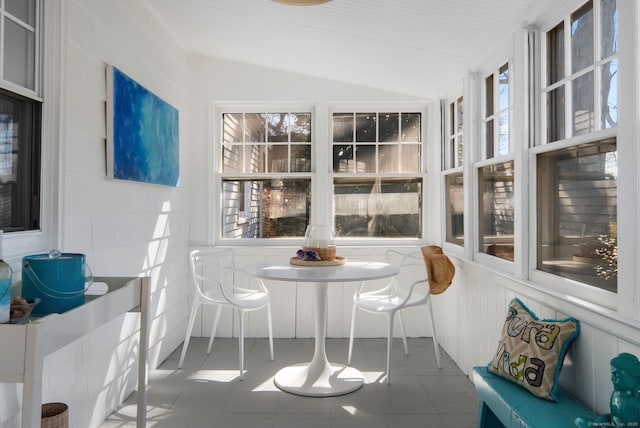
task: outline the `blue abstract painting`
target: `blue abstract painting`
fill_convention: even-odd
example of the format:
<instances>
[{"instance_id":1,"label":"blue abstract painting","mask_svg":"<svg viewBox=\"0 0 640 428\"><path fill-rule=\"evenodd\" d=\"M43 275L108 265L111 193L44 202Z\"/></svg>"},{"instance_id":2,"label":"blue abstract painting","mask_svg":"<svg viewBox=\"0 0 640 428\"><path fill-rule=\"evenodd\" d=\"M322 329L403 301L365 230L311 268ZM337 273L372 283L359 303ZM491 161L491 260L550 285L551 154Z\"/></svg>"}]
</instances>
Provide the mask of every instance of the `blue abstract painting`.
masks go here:
<instances>
[{"instance_id":1,"label":"blue abstract painting","mask_svg":"<svg viewBox=\"0 0 640 428\"><path fill-rule=\"evenodd\" d=\"M107 175L111 178L172 186L177 186L179 175L179 111L115 67L107 66Z\"/></svg>"}]
</instances>

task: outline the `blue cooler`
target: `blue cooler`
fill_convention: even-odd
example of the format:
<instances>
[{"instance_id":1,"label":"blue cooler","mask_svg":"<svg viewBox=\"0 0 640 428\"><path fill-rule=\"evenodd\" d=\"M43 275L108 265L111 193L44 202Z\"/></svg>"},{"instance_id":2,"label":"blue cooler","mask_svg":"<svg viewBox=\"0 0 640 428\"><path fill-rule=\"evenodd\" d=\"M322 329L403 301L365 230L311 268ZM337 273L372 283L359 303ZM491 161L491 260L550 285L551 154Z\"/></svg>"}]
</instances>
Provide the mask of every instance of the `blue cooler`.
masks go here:
<instances>
[{"instance_id":1,"label":"blue cooler","mask_svg":"<svg viewBox=\"0 0 640 428\"><path fill-rule=\"evenodd\" d=\"M92 274L85 262L85 254L62 253L54 250L49 253L25 256L22 263L22 297L29 301L36 298L40 298L41 302L33 308L32 316L42 316L52 313L62 313L83 304L85 300L85 292L87 284L92 282Z\"/></svg>"}]
</instances>

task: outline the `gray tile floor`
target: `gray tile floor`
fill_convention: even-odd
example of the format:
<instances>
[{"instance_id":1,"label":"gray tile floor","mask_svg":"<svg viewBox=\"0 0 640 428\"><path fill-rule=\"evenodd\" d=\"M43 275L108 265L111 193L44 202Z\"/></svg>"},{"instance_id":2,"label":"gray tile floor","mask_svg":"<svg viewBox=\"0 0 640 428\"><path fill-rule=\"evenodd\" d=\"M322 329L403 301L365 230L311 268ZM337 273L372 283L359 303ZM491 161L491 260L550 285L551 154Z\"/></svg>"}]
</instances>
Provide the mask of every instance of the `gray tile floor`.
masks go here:
<instances>
[{"instance_id":1,"label":"gray tile floor","mask_svg":"<svg viewBox=\"0 0 640 428\"><path fill-rule=\"evenodd\" d=\"M310 360L314 349L313 339L275 339L275 361L269 360L267 339L247 339L245 347L245 380L239 381L237 368L238 354L237 339L216 339L211 355L206 355L207 339L192 338L182 370L177 368L181 348L179 348L150 375L148 391L148 426L168 428L359 428L421 428L440 427L471 428L476 426L478 402L472 382L463 374L445 352L441 352L442 368L437 368L433 346L430 338L409 339L409 356L403 354L400 340L395 341L392 356L392 384L387 386L384 376L386 356L386 339L357 339L354 343L352 366L358 368L365 376L365 385L355 392L338 397L320 398L303 397L280 391L272 382L275 374L281 367ZM102 424L99 428L135 427L135 393ZM330 361L345 364L349 339L327 339L327 354Z\"/></svg>"}]
</instances>

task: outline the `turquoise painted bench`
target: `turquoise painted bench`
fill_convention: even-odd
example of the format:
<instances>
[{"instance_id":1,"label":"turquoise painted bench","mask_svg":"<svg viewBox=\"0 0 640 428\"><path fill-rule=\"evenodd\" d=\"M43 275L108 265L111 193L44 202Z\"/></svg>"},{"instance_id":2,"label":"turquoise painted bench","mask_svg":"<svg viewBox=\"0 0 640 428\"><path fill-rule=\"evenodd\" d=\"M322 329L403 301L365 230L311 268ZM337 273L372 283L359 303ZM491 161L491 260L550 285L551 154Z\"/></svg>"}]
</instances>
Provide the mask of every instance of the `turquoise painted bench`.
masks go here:
<instances>
[{"instance_id":1,"label":"turquoise painted bench","mask_svg":"<svg viewBox=\"0 0 640 428\"><path fill-rule=\"evenodd\" d=\"M551 402L535 397L531 393L515 384L492 373L485 367L474 367L473 372L473 379L479 399L478 428L498 428L502 427L513 428L533 427L546 428L560 427L567 428L574 427L574 420L578 417L596 418L596 414L586 407L564 389L559 388L556 395L559 402Z\"/></svg>"}]
</instances>

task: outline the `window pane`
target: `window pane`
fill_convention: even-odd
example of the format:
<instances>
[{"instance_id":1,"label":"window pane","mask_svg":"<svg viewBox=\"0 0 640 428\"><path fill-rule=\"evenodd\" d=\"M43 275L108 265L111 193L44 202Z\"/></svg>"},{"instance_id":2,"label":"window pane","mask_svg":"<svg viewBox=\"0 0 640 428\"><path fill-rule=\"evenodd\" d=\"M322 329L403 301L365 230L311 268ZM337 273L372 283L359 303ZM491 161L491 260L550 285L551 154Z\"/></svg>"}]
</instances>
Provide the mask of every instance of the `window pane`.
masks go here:
<instances>
[{"instance_id":1,"label":"window pane","mask_svg":"<svg viewBox=\"0 0 640 428\"><path fill-rule=\"evenodd\" d=\"M449 136L453 136L456 132L455 119L456 117L455 102L453 102L449 104Z\"/></svg>"},{"instance_id":2,"label":"window pane","mask_svg":"<svg viewBox=\"0 0 640 428\"><path fill-rule=\"evenodd\" d=\"M594 114L594 87L593 72L589 72L575 79L572 86L573 116L573 136L582 135L594 131L595 127Z\"/></svg>"},{"instance_id":3,"label":"window pane","mask_svg":"<svg viewBox=\"0 0 640 428\"><path fill-rule=\"evenodd\" d=\"M617 52L617 40L618 36L617 31L617 21L618 17L616 0L600 0L601 14L601 18L600 22L601 28L601 55L602 59L606 58L611 55Z\"/></svg>"},{"instance_id":4,"label":"window pane","mask_svg":"<svg viewBox=\"0 0 640 428\"><path fill-rule=\"evenodd\" d=\"M290 165L291 172L311 172L311 145L292 145L291 148L291 167Z\"/></svg>"},{"instance_id":5,"label":"window pane","mask_svg":"<svg viewBox=\"0 0 640 428\"><path fill-rule=\"evenodd\" d=\"M258 180L223 180L223 199L222 234L223 238L238 239L288 237L303 237L309 220L310 204L310 179L260 179Z\"/></svg>"},{"instance_id":6,"label":"window pane","mask_svg":"<svg viewBox=\"0 0 640 428\"><path fill-rule=\"evenodd\" d=\"M291 142L311 142L311 113L290 113L290 122Z\"/></svg>"},{"instance_id":7,"label":"window pane","mask_svg":"<svg viewBox=\"0 0 640 428\"><path fill-rule=\"evenodd\" d=\"M510 151L509 130L509 115L508 111L503 113L499 115L498 130L498 147L499 155L508 155Z\"/></svg>"},{"instance_id":8,"label":"window pane","mask_svg":"<svg viewBox=\"0 0 640 428\"><path fill-rule=\"evenodd\" d=\"M288 145L269 145L268 155L269 157L269 172L288 172Z\"/></svg>"},{"instance_id":9,"label":"window pane","mask_svg":"<svg viewBox=\"0 0 640 428\"><path fill-rule=\"evenodd\" d=\"M494 157L494 123L493 119L485 122L485 139L486 137L485 158L490 159Z\"/></svg>"},{"instance_id":10,"label":"window pane","mask_svg":"<svg viewBox=\"0 0 640 428\"><path fill-rule=\"evenodd\" d=\"M243 139L244 128L243 115L242 113L227 113L223 115L223 132L222 130L223 135L222 139L223 143L229 143L233 142L242 143Z\"/></svg>"},{"instance_id":11,"label":"window pane","mask_svg":"<svg viewBox=\"0 0 640 428\"><path fill-rule=\"evenodd\" d=\"M557 141L565 138L565 117L564 86L560 86L547 94L547 141L550 142Z\"/></svg>"},{"instance_id":12,"label":"window pane","mask_svg":"<svg viewBox=\"0 0 640 428\"><path fill-rule=\"evenodd\" d=\"M353 173L355 168L353 159L354 155L354 150L352 145L334 145L333 150L333 172L337 172L344 173L348 172Z\"/></svg>"},{"instance_id":13,"label":"window pane","mask_svg":"<svg viewBox=\"0 0 640 428\"><path fill-rule=\"evenodd\" d=\"M376 162L377 158L375 145L363 145L361 144L356 146L356 172L361 173L376 173Z\"/></svg>"},{"instance_id":14,"label":"window pane","mask_svg":"<svg viewBox=\"0 0 640 428\"><path fill-rule=\"evenodd\" d=\"M537 269L615 292L617 291L617 255L616 236L617 214L617 162L616 139L611 139L537 155L537 186L538 190L537 213Z\"/></svg>"},{"instance_id":15,"label":"window pane","mask_svg":"<svg viewBox=\"0 0 640 428\"><path fill-rule=\"evenodd\" d=\"M16 24L9 19L5 19L4 62L4 78L16 84L29 89L35 90L35 40L34 33Z\"/></svg>"},{"instance_id":16,"label":"window pane","mask_svg":"<svg viewBox=\"0 0 640 428\"><path fill-rule=\"evenodd\" d=\"M268 142L288 142L289 115L282 113L272 113L265 115L267 116L268 130Z\"/></svg>"},{"instance_id":17,"label":"window pane","mask_svg":"<svg viewBox=\"0 0 640 428\"><path fill-rule=\"evenodd\" d=\"M514 215L513 200L514 188L513 184L514 172L514 163L510 162L487 166L479 169L479 193L481 197L479 210L480 246L479 251L488 254L508 260L513 261L514 257Z\"/></svg>"},{"instance_id":18,"label":"window pane","mask_svg":"<svg viewBox=\"0 0 640 428\"><path fill-rule=\"evenodd\" d=\"M379 142L395 142L399 141L399 113L379 113Z\"/></svg>"},{"instance_id":19,"label":"window pane","mask_svg":"<svg viewBox=\"0 0 640 428\"><path fill-rule=\"evenodd\" d=\"M559 81L564 78L565 73L564 48L564 24L561 23L553 29L547 32L547 85L550 85Z\"/></svg>"},{"instance_id":20,"label":"window pane","mask_svg":"<svg viewBox=\"0 0 640 428\"><path fill-rule=\"evenodd\" d=\"M242 151L243 147L241 145L223 144L223 164L222 166L223 172L230 172L241 173L243 164Z\"/></svg>"},{"instance_id":21,"label":"window pane","mask_svg":"<svg viewBox=\"0 0 640 428\"><path fill-rule=\"evenodd\" d=\"M593 20L593 9L590 1L573 14L571 18L571 40L572 46L571 50L572 66L572 70L574 73L594 64L594 43Z\"/></svg>"},{"instance_id":22,"label":"window pane","mask_svg":"<svg viewBox=\"0 0 640 428\"><path fill-rule=\"evenodd\" d=\"M356 142L376 142L376 123L377 119L375 113L356 113Z\"/></svg>"},{"instance_id":23,"label":"window pane","mask_svg":"<svg viewBox=\"0 0 640 428\"><path fill-rule=\"evenodd\" d=\"M421 142L421 113L401 113L401 128L402 142Z\"/></svg>"},{"instance_id":24,"label":"window pane","mask_svg":"<svg viewBox=\"0 0 640 428\"><path fill-rule=\"evenodd\" d=\"M245 115L246 137L246 142L266 142L266 115L258 113L248 113Z\"/></svg>"},{"instance_id":25,"label":"window pane","mask_svg":"<svg viewBox=\"0 0 640 428\"><path fill-rule=\"evenodd\" d=\"M457 127L456 132L462 132L463 128L463 118L464 120L463 113L463 97L459 97L457 101Z\"/></svg>"},{"instance_id":26,"label":"window pane","mask_svg":"<svg viewBox=\"0 0 640 428\"><path fill-rule=\"evenodd\" d=\"M379 146L379 171L382 173L393 173L402 172L398 170L400 166L399 160L400 152L399 148L399 144L386 144Z\"/></svg>"},{"instance_id":27,"label":"window pane","mask_svg":"<svg viewBox=\"0 0 640 428\"><path fill-rule=\"evenodd\" d=\"M354 140L353 134L354 130L354 114L350 113L333 113L333 142L353 142Z\"/></svg>"},{"instance_id":28,"label":"window pane","mask_svg":"<svg viewBox=\"0 0 640 428\"><path fill-rule=\"evenodd\" d=\"M498 108L500 112L509 108L509 72L508 65L504 65L500 70L499 79L499 89L498 91L499 95L499 99Z\"/></svg>"},{"instance_id":29,"label":"window pane","mask_svg":"<svg viewBox=\"0 0 640 428\"><path fill-rule=\"evenodd\" d=\"M247 145L244 150L245 160L244 172L249 173L253 173L266 172L266 145Z\"/></svg>"},{"instance_id":30,"label":"window pane","mask_svg":"<svg viewBox=\"0 0 640 428\"><path fill-rule=\"evenodd\" d=\"M494 83L493 74L492 74L485 79L485 97L486 95L485 106L486 112L485 117L488 117L494 114Z\"/></svg>"},{"instance_id":31,"label":"window pane","mask_svg":"<svg viewBox=\"0 0 640 428\"><path fill-rule=\"evenodd\" d=\"M446 231L446 241L452 243L460 245L464 245L464 198L463 173L456 173L445 176Z\"/></svg>"},{"instance_id":32,"label":"window pane","mask_svg":"<svg viewBox=\"0 0 640 428\"><path fill-rule=\"evenodd\" d=\"M40 186L40 103L24 98L13 95L6 91L0 90L0 228L6 232L30 230L36 230L40 228L39 218Z\"/></svg>"},{"instance_id":33,"label":"window pane","mask_svg":"<svg viewBox=\"0 0 640 428\"><path fill-rule=\"evenodd\" d=\"M33 27L35 25L36 7L35 0L5 0L5 7L6 11L15 17L29 25Z\"/></svg>"},{"instance_id":34,"label":"window pane","mask_svg":"<svg viewBox=\"0 0 640 428\"><path fill-rule=\"evenodd\" d=\"M609 128L618 125L618 105L617 101L618 87L617 70L618 72L618 60L615 59L603 65L601 74L602 78L602 84L601 88L602 92L601 96L602 110L602 121L601 126L604 128Z\"/></svg>"},{"instance_id":35,"label":"window pane","mask_svg":"<svg viewBox=\"0 0 640 428\"><path fill-rule=\"evenodd\" d=\"M418 173L422 171L421 166L421 146L418 144L404 144L400 147L402 148L401 153L402 157L401 168L400 172L405 173Z\"/></svg>"},{"instance_id":36,"label":"window pane","mask_svg":"<svg viewBox=\"0 0 640 428\"><path fill-rule=\"evenodd\" d=\"M335 178L334 183L334 214L336 237L414 238L421 237L421 208L422 182L421 178L401 179L368 179Z\"/></svg>"},{"instance_id":37,"label":"window pane","mask_svg":"<svg viewBox=\"0 0 640 428\"><path fill-rule=\"evenodd\" d=\"M457 139L457 165L455 166L461 166L463 165L464 157L464 142L463 137L461 134Z\"/></svg>"}]
</instances>

